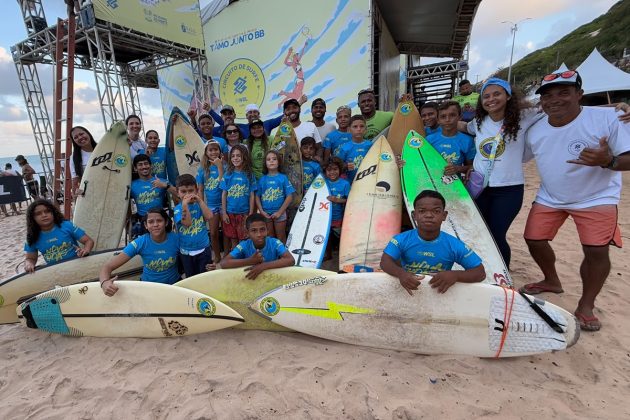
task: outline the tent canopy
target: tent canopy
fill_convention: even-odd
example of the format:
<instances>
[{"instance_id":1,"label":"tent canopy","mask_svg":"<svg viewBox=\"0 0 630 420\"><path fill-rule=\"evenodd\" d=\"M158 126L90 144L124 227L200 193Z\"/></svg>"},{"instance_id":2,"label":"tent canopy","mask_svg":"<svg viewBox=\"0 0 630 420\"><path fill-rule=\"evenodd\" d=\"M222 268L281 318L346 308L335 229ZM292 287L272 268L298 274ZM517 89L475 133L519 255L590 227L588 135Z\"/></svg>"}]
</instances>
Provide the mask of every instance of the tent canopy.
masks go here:
<instances>
[{"instance_id":1,"label":"tent canopy","mask_svg":"<svg viewBox=\"0 0 630 420\"><path fill-rule=\"evenodd\" d=\"M596 47L586 59L577 69L581 76L583 81L583 86L584 94L590 94L604 92L608 92L624 90L630 90L630 74L619 69L607 61L599 52Z\"/></svg>"}]
</instances>

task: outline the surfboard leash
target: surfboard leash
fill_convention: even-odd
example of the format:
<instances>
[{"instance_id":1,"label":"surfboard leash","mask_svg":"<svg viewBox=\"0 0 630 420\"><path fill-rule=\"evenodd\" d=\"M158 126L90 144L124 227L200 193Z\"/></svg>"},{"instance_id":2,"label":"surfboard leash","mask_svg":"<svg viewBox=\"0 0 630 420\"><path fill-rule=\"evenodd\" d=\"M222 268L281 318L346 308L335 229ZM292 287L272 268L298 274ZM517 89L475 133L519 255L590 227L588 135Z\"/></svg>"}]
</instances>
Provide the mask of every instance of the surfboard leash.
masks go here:
<instances>
[{"instance_id":1,"label":"surfboard leash","mask_svg":"<svg viewBox=\"0 0 630 420\"><path fill-rule=\"evenodd\" d=\"M503 321L503 329L501 337L501 341L497 352L494 357L499 358L501 354L506 340L509 332L513 306L515 298L515 290L511 289L501 286L504 292L505 300L504 314ZM508 310L508 290L512 292L512 297Z\"/></svg>"},{"instance_id":2,"label":"surfboard leash","mask_svg":"<svg viewBox=\"0 0 630 420\"><path fill-rule=\"evenodd\" d=\"M565 333L561 326L548 315L536 302L531 300L524 292L520 291L519 290L519 294L528 302L530 307L548 324L550 328L561 334Z\"/></svg>"}]
</instances>

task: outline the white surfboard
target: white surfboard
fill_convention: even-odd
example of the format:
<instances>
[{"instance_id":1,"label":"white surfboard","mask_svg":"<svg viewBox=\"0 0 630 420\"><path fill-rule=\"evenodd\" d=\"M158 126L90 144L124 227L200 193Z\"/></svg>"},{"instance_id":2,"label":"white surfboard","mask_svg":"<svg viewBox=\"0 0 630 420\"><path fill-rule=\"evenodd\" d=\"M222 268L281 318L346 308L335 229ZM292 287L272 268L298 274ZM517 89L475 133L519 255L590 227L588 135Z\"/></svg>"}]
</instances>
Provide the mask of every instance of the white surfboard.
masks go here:
<instances>
[{"instance_id":1,"label":"white surfboard","mask_svg":"<svg viewBox=\"0 0 630 420\"><path fill-rule=\"evenodd\" d=\"M117 249L94 252L84 258L77 258L52 265L45 265L37 266L35 273L23 273L0 281L0 324L19 322L16 313L17 303L38 294L58 286L65 286L98 280L100 270L105 263L122 251ZM125 280L139 280L143 267L141 258L136 256L112 273Z\"/></svg>"},{"instance_id":2,"label":"white surfboard","mask_svg":"<svg viewBox=\"0 0 630 420\"><path fill-rule=\"evenodd\" d=\"M332 206L328 198L330 192L323 176L319 174L313 181L298 207L286 244L287 248L295 258L295 266L319 268L323 262L324 254L328 240L332 218Z\"/></svg>"},{"instance_id":3,"label":"white surfboard","mask_svg":"<svg viewBox=\"0 0 630 420\"><path fill-rule=\"evenodd\" d=\"M72 336L157 338L182 336L203 333L229 327L244 320L233 310L217 300L194 291L169 285L147 282L117 282L119 289L114 296L108 297L102 291L99 282L93 282L54 289L43 293L21 304L17 310L21 322L27 326L49 332Z\"/></svg>"},{"instance_id":4,"label":"white surfboard","mask_svg":"<svg viewBox=\"0 0 630 420\"><path fill-rule=\"evenodd\" d=\"M123 229L126 221L129 202L132 165L127 137L126 127L123 122L116 122L98 143L91 155L80 183L80 188L83 192L76 201L72 223L84 230L94 241L94 251L117 248L120 243Z\"/></svg>"},{"instance_id":5,"label":"white surfboard","mask_svg":"<svg viewBox=\"0 0 630 420\"><path fill-rule=\"evenodd\" d=\"M380 261L384 248L394 235L400 233L402 212L402 194L399 170L396 164L393 151L385 137L379 137L373 144L363 160L355 176L345 209L339 249L339 269L348 272L359 272L380 270Z\"/></svg>"},{"instance_id":6,"label":"white surfboard","mask_svg":"<svg viewBox=\"0 0 630 420\"><path fill-rule=\"evenodd\" d=\"M428 286L429 276L425 277L419 289L411 297L400 285L398 279L383 273L353 273L314 277L280 287L261 296L250 306L252 310L276 323L300 332L345 343L425 354L458 354L482 357L513 357L567 349L579 339L579 325L572 314L557 306L533 297L527 297L551 322L545 321L517 291L499 286L484 284L455 284L443 295Z\"/></svg>"},{"instance_id":7,"label":"white surfboard","mask_svg":"<svg viewBox=\"0 0 630 420\"><path fill-rule=\"evenodd\" d=\"M179 175L188 174L196 177L204 151L204 144L200 136L191 124L181 115L173 125L172 123L173 137L173 147ZM173 110L174 113L179 110Z\"/></svg>"}]
</instances>

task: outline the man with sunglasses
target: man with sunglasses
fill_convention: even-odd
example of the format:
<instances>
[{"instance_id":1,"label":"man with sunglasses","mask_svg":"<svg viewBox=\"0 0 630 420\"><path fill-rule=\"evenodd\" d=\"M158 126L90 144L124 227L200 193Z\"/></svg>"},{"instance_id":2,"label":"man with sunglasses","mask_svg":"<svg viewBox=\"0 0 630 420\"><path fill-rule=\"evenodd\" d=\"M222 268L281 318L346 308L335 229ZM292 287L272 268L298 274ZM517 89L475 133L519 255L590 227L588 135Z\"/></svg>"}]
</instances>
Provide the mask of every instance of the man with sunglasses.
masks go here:
<instances>
[{"instance_id":1,"label":"man with sunglasses","mask_svg":"<svg viewBox=\"0 0 630 420\"><path fill-rule=\"evenodd\" d=\"M366 127L365 140L373 140L377 135L391 124L394 113L390 112L377 110L376 100L374 92L372 89L364 89L358 92L358 103L361 113L366 120Z\"/></svg>"},{"instance_id":2,"label":"man with sunglasses","mask_svg":"<svg viewBox=\"0 0 630 420\"><path fill-rule=\"evenodd\" d=\"M540 187L527 219L524 236L532 256L544 274L544 278L541 282L527 284L520 289L526 293L533 294L544 292L563 293L562 285L555 267L555 254L549 243L569 215L576 225L584 256L580 269L583 291L575 312L583 330L598 331L602 326L594 311L595 301L610 271L609 245L621 246L621 237L617 219L617 205L620 199L622 178L620 172L630 170L630 126L621 122L613 109L607 108L579 106L583 94L581 77L575 70L550 74L544 77L536 93L541 95L541 104L546 116L532 126L526 136L526 156L535 158L541 181Z\"/></svg>"}]
</instances>

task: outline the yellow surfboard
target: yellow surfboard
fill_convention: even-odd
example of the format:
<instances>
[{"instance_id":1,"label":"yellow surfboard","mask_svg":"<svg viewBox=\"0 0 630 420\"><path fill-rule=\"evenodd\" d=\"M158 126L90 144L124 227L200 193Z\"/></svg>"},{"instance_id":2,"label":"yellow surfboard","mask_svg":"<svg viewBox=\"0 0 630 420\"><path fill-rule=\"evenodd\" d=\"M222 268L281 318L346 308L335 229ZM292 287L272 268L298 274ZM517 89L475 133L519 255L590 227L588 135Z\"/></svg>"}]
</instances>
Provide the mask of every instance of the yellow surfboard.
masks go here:
<instances>
[{"instance_id":1,"label":"yellow surfboard","mask_svg":"<svg viewBox=\"0 0 630 420\"><path fill-rule=\"evenodd\" d=\"M173 149L179 175L188 174L196 177L204 151L204 144L200 136L191 124L181 116L172 125L173 137Z\"/></svg>"}]
</instances>

